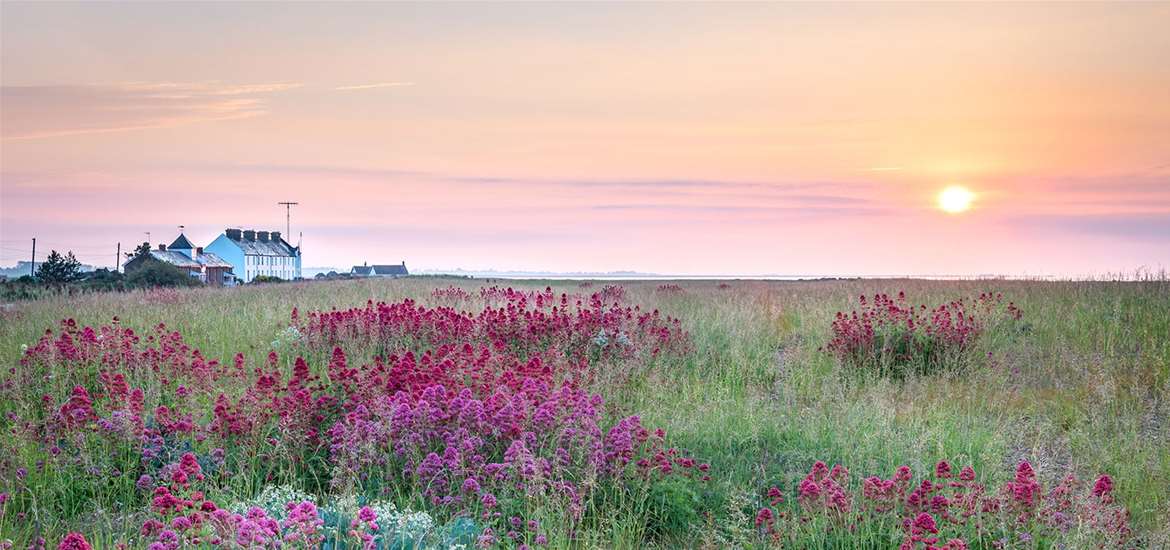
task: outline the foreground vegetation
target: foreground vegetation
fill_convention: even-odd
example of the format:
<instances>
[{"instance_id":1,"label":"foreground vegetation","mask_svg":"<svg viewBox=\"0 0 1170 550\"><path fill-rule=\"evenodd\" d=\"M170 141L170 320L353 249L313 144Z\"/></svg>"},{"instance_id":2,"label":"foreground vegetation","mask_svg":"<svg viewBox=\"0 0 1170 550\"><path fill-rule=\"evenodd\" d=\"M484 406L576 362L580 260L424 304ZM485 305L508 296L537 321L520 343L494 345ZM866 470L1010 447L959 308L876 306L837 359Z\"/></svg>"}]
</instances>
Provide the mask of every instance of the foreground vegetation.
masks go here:
<instances>
[{"instance_id":1,"label":"foreground vegetation","mask_svg":"<svg viewBox=\"0 0 1170 550\"><path fill-rule=\"evenodd\" d=\"M475 281L409 280L316 282L222 290L206 288L49 296L0 308L1 425L0 538L22 548L43 538L53 547L74 531L95 547L210 544L224 532L223 544L263 546L280 537L289 546L404 548L459 545L579 547L929 547L1055 547L1155 547L1170 543L1170 404L1170 282L1113 283L872 281L631 283L512 282L514 293ZM491 415L466 421L455 412L472 400ZM192 509L206 511L207 527L185 525ZM71 355L70 348L119 352ZM449 446L468 456L447 456Z\"/></svg>"}]
</instances>

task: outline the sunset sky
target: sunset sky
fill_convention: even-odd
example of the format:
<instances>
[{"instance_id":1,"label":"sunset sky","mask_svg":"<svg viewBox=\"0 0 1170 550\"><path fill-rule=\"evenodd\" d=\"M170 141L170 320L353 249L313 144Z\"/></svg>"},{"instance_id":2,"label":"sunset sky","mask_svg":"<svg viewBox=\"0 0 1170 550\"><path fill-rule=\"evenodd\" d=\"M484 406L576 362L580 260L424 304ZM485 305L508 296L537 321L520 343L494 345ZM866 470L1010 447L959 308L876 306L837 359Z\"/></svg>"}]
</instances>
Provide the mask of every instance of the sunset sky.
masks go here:
<instances>
[{"instance_id":1,"label":"sunset sky","mask_svg":"<svg viewBox=\"0 0 1170 550\"><path fill-rule=\"evenodd\" d=\"M1080 276L1170 265L1170 3L1090 5L516 4L30 4L0 3L0 148L0 266L26 259L31 237L38 237L38 254L71 248L83 262L111 266L117 241L126 250L145 238L170 243L182 223L195 244L206 244L226 227L284 230L284 200L299 201L292 218L293 234L303 233L305 267L405 262L413 268L639 271L676 274L987 274ZM937 195L955 184L974 195L969 209L951 214L939 208Z\"/></svg>"}]
</instances>

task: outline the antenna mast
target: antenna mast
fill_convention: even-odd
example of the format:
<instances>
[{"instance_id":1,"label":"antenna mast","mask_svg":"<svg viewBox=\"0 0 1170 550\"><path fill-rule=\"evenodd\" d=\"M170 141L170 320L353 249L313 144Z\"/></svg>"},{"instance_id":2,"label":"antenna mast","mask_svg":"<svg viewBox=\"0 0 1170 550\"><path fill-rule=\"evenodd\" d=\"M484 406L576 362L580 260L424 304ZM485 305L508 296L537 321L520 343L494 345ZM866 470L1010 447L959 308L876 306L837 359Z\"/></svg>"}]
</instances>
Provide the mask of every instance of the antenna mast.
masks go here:
<instances>
[{"instance_id":1,"label":"antenna mast","mask_svg":"<svg viewBox=\"0 0 1170 550\"><path fill-rule=\"evenodd\" d=\"M282 201L277 203L279 205L286 206L286 230L285 234L291 236L291 207L300 204L297 202Z\"/></svg>"}]
</instances>

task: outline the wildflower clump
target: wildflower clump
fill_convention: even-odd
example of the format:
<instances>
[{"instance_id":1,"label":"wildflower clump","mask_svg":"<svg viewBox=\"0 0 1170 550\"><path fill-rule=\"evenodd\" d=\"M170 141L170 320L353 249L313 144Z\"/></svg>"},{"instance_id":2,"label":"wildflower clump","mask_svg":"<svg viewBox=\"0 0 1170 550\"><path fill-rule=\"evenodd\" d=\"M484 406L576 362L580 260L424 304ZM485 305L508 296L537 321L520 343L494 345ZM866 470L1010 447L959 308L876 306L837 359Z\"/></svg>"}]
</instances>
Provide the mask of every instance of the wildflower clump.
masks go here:
<instances>
[{"instance_id":1,"label":"wildflower clump","mask_svg":"<svg viewBox=\"0 0 1170 550\"><path fill-rule=\"evenodd\" d=\"M118 495L119 505L151 511L139 532L143 548L166 550L184 547L317 548L326 540L353 547L426 546L434 540L477 539L541 546L553 535L530 512L536 506L561 529L583 525L595 500L618 491L644 495L665 484L704 484L711 468L669 444L664 431L647 427L633 411L611 414L595 380L615 381L690 351L689 337L679 320L626 303L621 286L608 286L588 296L491 287L474 294L452 287L434 292L435 302L485 305L470 311L447 306L427 307L410 300L339 310L293 312L264 357L251 362L240 352L223 361L207 358L177 331L161 324L141 333L114 323L92 328L68 319L24 350L22 360L0 380L0 396L8 406L3 421L8 431L44 457L34 468L11 468L22 487L28 477L69 475L76 490ZM463 535L441 535L451 528Z\"/></svg>"},{"instance_id":2,"label":"wildflower clump","mask_svg":"<svg viewBox=\"0 0 1170 550\"><path fill-rule=\"evenodd\" d=\"M900 291L895 298L881 293L870 296L859 296L859 307L850 313L838 312L831 326L830 340L822 349L833 356L843 365L851 369L896 377L911 373L924 374L963 366L970 360L977 340L986 332L1001 323L1019 321L1023 312L1013 303L1004 304L1002 294L982 293L975 300L956 299L933 308L909 303L904 293Z\"/></svg>"},{"instance_id":3,"label":"wildflower clump","mask_svg":"<svg viewBox=\"0 0 1170 550\"><path fill-rule=\"evenodd\" d=\"M1033 541L1057 547L1090 543L1103 548L1124 547L1132 541L1128 510L1114 501L1111 476L1100 475L1091 486L1085 486L1073 475L1046 489L1038 480L1032 465L1026 461L1018 464L1010 478L994 489L978 482L973 467L965 466L956 474L950 463L940 460L932 473L917 480L908 466L898 466L890 477L871 476L861 479L858 487L849 481L849 472L839 464L830 468L819 460L795 487L796 500L785 499L783 489L771 485L755 517L755 530L761 539L781 545L826 536L852 540L874 537L881 539L898 538L900 550L924 549L953 550L980 547L1004 547L1005 541Z\"/></svg>"}]
</instances>

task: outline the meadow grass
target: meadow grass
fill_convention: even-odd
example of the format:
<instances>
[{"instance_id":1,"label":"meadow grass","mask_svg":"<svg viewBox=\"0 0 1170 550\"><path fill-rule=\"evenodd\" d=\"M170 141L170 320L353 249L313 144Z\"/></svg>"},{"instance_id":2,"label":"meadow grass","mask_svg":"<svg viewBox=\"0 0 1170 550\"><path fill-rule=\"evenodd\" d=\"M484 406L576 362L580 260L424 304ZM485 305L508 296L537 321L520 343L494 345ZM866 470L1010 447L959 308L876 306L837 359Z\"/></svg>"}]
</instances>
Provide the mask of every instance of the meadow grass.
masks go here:
<instances>
[{"instance_id":1,"label":"meadow grass","mask_svg":"<svg viewBox=\"0 0 1170 550\"><path fill-rule=\"evenodd\" d=\"M939 460L972 466L990 481L1007 478L1016 464L1027 459L1048 482L1072 472L1088 480L1103 472L1114 476L1117 499L1128 506L1139 542L1153 546L1167 541L1170 512L1170 281L1086 282L849 280L796 282L681 282L682 292L663 292L656 282L623 282L628 301L681 319L693 341L693 352L648 368L619 385L598 381L610 418L639 413L648 425L665 427L671 444L710 464L713 480L693 494L613 495L604 514L570 541L567 533L551 530L553 547L717 546L735 545L751 531L752 508L770 485L795 486L816 460L847 465L856 475L887 474L903 463L918 472L930 471ZM198 289L56 296L5 305L0 312L0 362L6 370L20 361L22 345L30 345L65 317L96 327L117 316L123 325L143 332L163 322L208 357L228 362L237 351L260 362L289 323L290 310L326 310L408 298L431 304L431 290L455 284L471 290L491 284L566 292L589 292L574 281L487 281L420 278L296 283L228 289ZM823 350L835 312L852 310L858 296L904 291L913 303L935 304L984 292L1001 293L1025 311L1019 330L989 333L978 342L977 360L962 370L890 380L847 371ZM39 516L21 525L9 513L0 519L0 539L26 540L35 533L56 534L77 528L109 535L90 540L98 547L137 527L122 520L129 513L117 504L136 498L116 486L101 495L77 491L67 478L41 477L33 490L55 517ZM698 500L711 516L689 518L662 508L678 497ZM820 534L809 534L804 547L856 547L859 543ZM0 440L7 455L32 459L32 451L5 432ZM234 488L243 497L257 494L266 481L240 478ZM66 396L69 387L28 390ZM889 540L872 540L865 545L887 548Z\"/></svg>"}]
</instances>

